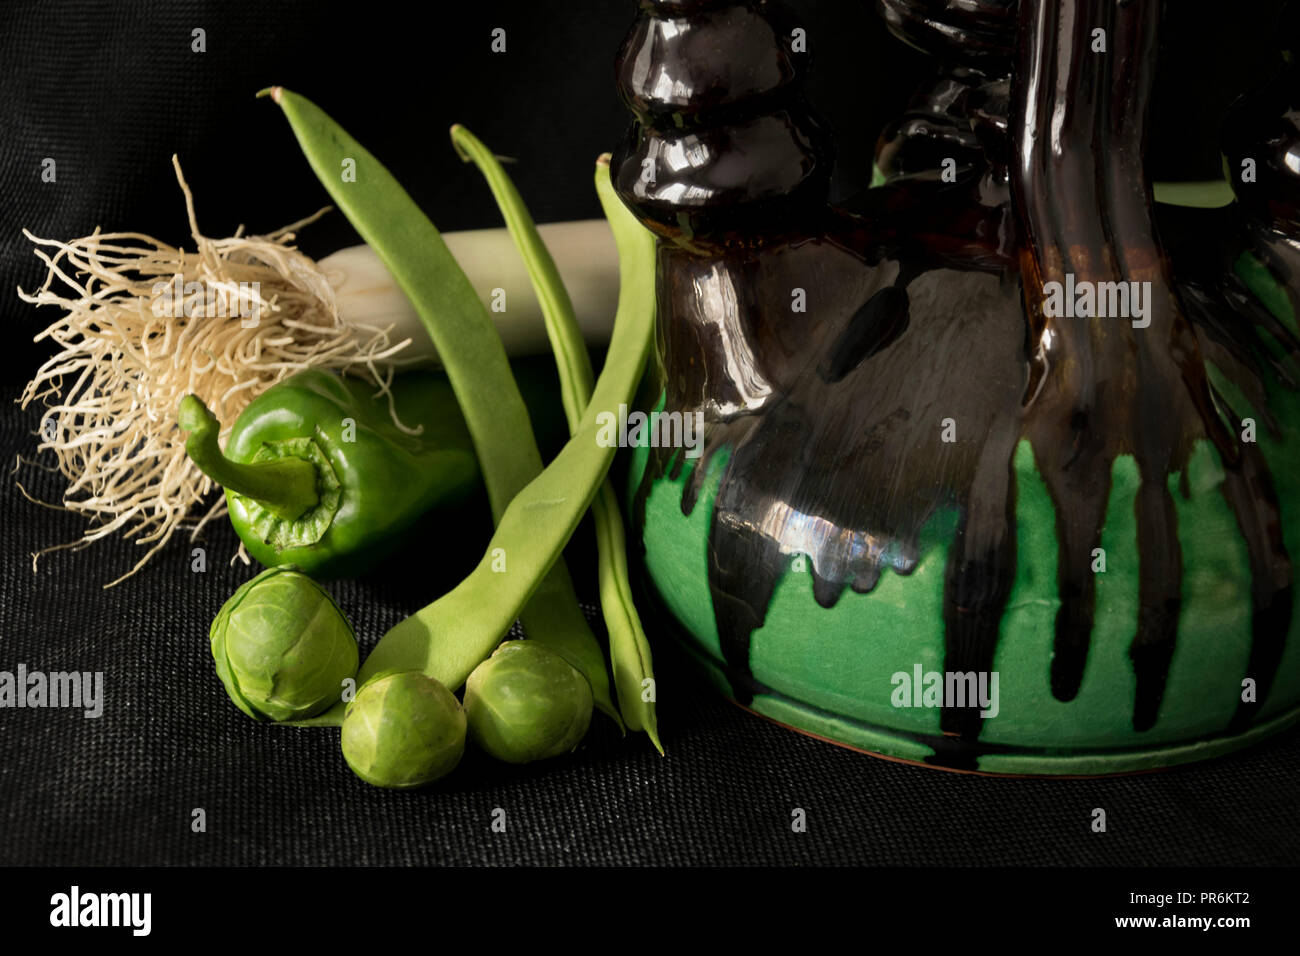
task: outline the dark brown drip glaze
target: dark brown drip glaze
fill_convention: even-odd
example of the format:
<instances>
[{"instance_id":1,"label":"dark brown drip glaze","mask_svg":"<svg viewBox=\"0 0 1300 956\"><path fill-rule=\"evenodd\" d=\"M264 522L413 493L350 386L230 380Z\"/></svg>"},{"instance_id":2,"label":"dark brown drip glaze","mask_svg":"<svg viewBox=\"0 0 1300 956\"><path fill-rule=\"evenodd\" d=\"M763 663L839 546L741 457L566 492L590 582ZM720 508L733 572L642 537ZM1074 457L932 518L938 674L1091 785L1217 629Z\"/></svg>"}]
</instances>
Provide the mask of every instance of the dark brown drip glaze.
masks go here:
<instances>
[{"instance_id":1,"label":"dark brown drip glaze","mask_svg":"<svg viewBox=\"0 0 1300 956\"><path fill-rule=\"evenodd\" d=\"M620 96L637 118L616 153L614 184L625 201L635 204L640 218L661 235L688 242L694 235L762 229L781 219L797 221L824 202L832 163L830 139L804 102L801 89L804 54L792 52L793 24L782 10L767 4L699 3L685 16L680 2L642 0L643 12L622 44L615 71ZM722 228L710 218L715 210L725 214Z\"/></svg>"},{"instance_id":2,"label":"dark brown drip glaze","mask_svg":"<svg viewBox=\"0 0 1300 956\"><path fill-rule=\"evenodd\" d=\"M1111 467L1118 454L1133 454L1138 466L1139 620L1131 651L1138 682L1134 726L1142 730L1154 724L1176 635L1182 573L1181 549L1167 475L1184 469L1194 441L1206 433L1201 412L1211 405L1199 354L1190 329L1180 313L1156 245L1150 219L1150 198L1141 166L1146 102L1155 60L1143 46L1154 44L1158 5L1028 2L1024 3L1017 82L1013 83L1013 142L1012 195L1027 237L1021 253L1031 337L1041 345L1034 353L1034 398L1027 409L1025 429L1058 514L1060 610L1057 617L1051 688L1058 699L1073 700L1081 682L1092 630L1096 578L1091 566L1109 500ZM1042 291L1046 282L1064 282L1071 272L1077 282L1149 281L1152 288L1150 326L1138 331L1125 322L1044 316ZM1102 57L1089 49L1094 28L1105 29L1112 52ZM1215 434L1235 459L1220 423Z\"/></svg>"},{"instance_id":3,"label":"dark brown drip glaze","mask_svg":"<svg viewBox=\"0 0 1300 956\"><path fill-rule=\"evenodd\" d=\"M939 181L944 160L955 159L961 179L971 171L993 168L995 183L1006 185L1006 158L1007 89L1016 32L1016 0L965 0L935 3L931 0L877 0L877 7L895 36L934 55L939 60L934 76L916 91L903 114L883 129L876 148L875 164L887 182L916 177Z\"/></svg>"},{"instance_id":4,"label":"dark brown drip glaze","mask_svg":"<svg viewBox=\"0 0 1300 956\"><path fill-rule=\"evenodd\" d=\"M985 95L960 105L980 131L984 163L968 162L955 184L906 174L855 199L851 212L824 203L829 151L799 94L801 63L784 48L784 26L762 31L754 22L784 23L774 4L712 5L699 19L714 49L733 50L746 63L783 65L747 71L742 93L713 88L716 55L684 41L662 60L643 38L664 35L643 21L680 12L677 4L648 2L623 51L619 88L639 119L614 158L615 182L624 201L660 236L657 293L661 318L651 388L669 410L704 412L705 448L688 477L680 506L690 514L715 454L727 449L708 537L709 584L726 672L741 703L764 691L749 670L749 644L794 553L810 556L815 600L829 608L846 588L870 593L885 569L911 573L930 533L951 536L943 593L947 671L991 671L1001 619L1016 570L1014 448L1027 437L1057 511L1060 600L1050 684L1061 701L1077 695L1088 653L1095 603L1091 553L1099 544L1115 457L1131 453L1139 467L1140 611L1130 652L1138 682L1133 721L1139 731L1156 721L1177 633L1182 565L1169 475L1184 470L1195 440L1209 437L1219 449L1228 475L1224 488L1250 554L1256 609L1250 669L1265 700L1291 616L1291 566L1281 539L1280 512L1265 462L1220 417L1204 371L1203 348L1253 400L1263 397L1262 370L1283 367L1260 356L1255 329L1279 325L1255 303L1245 323L1232 313L1243 290L1219 264L1222 287L1186 291L1176 286L1158 238L1142 164L1148 94L1155 65L1158 4L1116 5L1099 0L1023 0L1018 41L981 34L991 63L997 50L1016 51L1010 102L999 100L997 77L980 83ZM1127 320L1046 318L1042 285L1072 272L1077 280L1151 282L1151 326L1134 330ZM973 769L982 721L971 708L942 712L941 729L964 745L937 748L933 762ZM702 138L702 162L644 186L641 162L686 130ZM646 497L654 483L687 467L679 451L654 448L634 499L635 522L644 531ZM1098 57L1087 43L1094 27L1106 28L1111 53ZM625 70L629 56L653 64L654 84ZM770 137L739 136L765 116L779 119ZM940 422L955 417L959 440L943 444ZM806 290L807 312L791 312L791 290ZM695 18L686 16L669 33L688 36ZM996 169L1009 165L1010 189L997 187Z\"/></svg>"},{"instance_id":5,"label":"dark brown drip glaze","mask_svg":"<svg viewBox=\"0 0 1300 956\"><path fill-rule=\"evenodd\" d=\"M981 65L996 64L1005 67L1012 54L1015 36L1017 0L877 0L877 9L895 36L927 52L943 57L952 57Z\"/></svg>"},{"instance_id":6,"label":"dark brown drip glaze","mask_svg":"<svg viewBox=\"0 0 1300 956\"><path fill-rule=\"evenodd\" d=\"M1138 629L1130 650L1138 683L1133 722L1138 731L1155 724L1177 635L1182 566L1175 513L1167 476L1184 471L1194 440L1208 438L1218 447L1225 469L1224 493L1245 539L1253 577L1254 617L1251 668L1263 695L1272 684L1291 617L1291 565L1282 540L1280 510L1267 467L1256 445L1239 443L1233 412L1221 419L1207 380L1198 334L1184 312L1154 225L1151 198L1142 167L1148 101L1156 60L1159 4L1030 3L1024 7L1020 55L1027 82L1014 84L1012 194L1027 235L1021 258L1028 291L1073 272L1077 279L1149 281L1152 289L1150 326L1142 330L1084 319L1045 319L1035 294L1026 294L1026 311L1034 338L1045 343L1035 354L1035 377L1044 381L1025 417L1025 430L1057 509L1061 599L1052 672L1053 695L1068 700L1078 692L1090 640L1095 594L1089 556L1096 547L1109 493L1109 474L1116 454L1132 453L1142 476L1137 505L1140 576ZM1239 352L1254 334L1239 319L1220 326ZM1100 57L1089 49L1092 30L1105 28L1110 52ZM1263 400L1257 378L1251 391ZM1071 38L1057 46L1051 37Z\"/></svg>"},{"instance_id":7,"label":"dark brown drip glaze","mask_svg":"<svg viewBox=\"0 0 1300 956\"><path fill-rule=\"evenodd\" d=\"M905 112L882 131L876 150L876 166L888 182L914 177L940 181L945 160L952 159L962 177L986 164L980 139L971 126L971 103L988 79L984 74L966 67L954 66L940 71L921 89L914 94Z\"/></svg>"}]
</instances>

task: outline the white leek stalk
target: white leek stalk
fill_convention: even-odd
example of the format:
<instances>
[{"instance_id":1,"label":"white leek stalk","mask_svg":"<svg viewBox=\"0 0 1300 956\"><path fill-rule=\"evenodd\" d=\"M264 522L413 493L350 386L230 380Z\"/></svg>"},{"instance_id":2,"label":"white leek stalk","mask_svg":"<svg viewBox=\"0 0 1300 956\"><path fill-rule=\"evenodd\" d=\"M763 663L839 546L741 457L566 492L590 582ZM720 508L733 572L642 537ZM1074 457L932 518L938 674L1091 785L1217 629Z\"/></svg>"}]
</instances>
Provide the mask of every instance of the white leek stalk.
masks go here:
<instances>
[{"instance_id":1,"label":"white leek stalk","mask_svg":"<svg viewBox=\"0 0 1300 956\"><path fill-rule=\"evenodd\" d=\"M510 355L517 356L550 352L544 320L525 266L505 227L443 233L444 240L486 307ZM334 299L341 321L353 326L387 328L390 342L412 341L392 360L397 364L436 361L436 353L412 304L374 250L364 244L337 251L318 262L334 290ZM617 254L611 230L604 219L542 224L538 231L555 260L570 296L587 345L602 346L608 342L617 305L619 276Z\"/></svg>"}]
</instances>

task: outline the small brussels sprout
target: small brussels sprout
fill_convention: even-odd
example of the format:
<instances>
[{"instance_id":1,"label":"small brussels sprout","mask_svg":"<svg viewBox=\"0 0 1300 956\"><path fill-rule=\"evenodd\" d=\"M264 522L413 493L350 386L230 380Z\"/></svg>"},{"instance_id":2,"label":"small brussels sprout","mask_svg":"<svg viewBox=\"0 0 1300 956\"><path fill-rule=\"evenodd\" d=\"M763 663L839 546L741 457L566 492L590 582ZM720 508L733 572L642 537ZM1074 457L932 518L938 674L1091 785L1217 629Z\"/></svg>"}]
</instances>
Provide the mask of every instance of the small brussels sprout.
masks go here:
<instances>
[{"instance_id":1,"label":"small brussels sprout","mask_svg":"<svg viewBox=\"0 0 1300 956\"><path fill-rule=\"evenodd\" d=\"M233 702L251 717L278 721L297 720L315 716L340 700L344 680L355 675L359 664L358 646L351 625L325 590L303 572L287 567L277 567L266 570L239 588L220 610L210 629L210 642L218 674Z\"/></svg>"},{"instance_id":2,"label":"small brussels sprout","mask_svg":"<svg viewBox=\"0 0 1300 956\"><path fill-rule=\"evenodd\" d=\"M554 651L535 641L506 641L471 673L466 685L464 699L470 733L477 744L492 756L509 763L524 763L556 756L573 750L586 734L592 716L593 700L590 686L585 677Z\"/></svg>"},{"instance_id":3,"label":"small brussels sprout","mask_svg":"<svg viewBox=\"0 0 1300 956\"><path fill-rule=\"evenodd\" d=\"M364 684L346 710L342 727L342 752L347 763L360 778L373 785L390 788L411 788L428 784L450 772L459 763L465 749L466 716L455 696L440 682L416 670L378 674Z\"/></svg>"}]
</instances>

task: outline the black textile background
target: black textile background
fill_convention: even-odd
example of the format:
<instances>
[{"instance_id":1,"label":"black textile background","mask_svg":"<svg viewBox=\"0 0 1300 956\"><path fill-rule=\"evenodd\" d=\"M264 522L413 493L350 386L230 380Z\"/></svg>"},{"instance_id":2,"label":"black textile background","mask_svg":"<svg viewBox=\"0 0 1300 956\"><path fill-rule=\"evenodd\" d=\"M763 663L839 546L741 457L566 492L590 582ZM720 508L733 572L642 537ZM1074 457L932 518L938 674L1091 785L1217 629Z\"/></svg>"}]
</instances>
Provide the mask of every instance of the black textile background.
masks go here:
<instances>
[{"instance_id":1,"label":"black textile background","mask_svg":"<svg viewBox=\"0 0 1300 956\"><path fill-rule=\"evenodd\" d=\"M356 780L341 761L335 732L257 726L229 704L213 673L205 632L220 604L254 570L225 563L237 542L225 522L207 533L208 572L194 574L182 539L142 573L109 592L98 587L131 565L138 551L121 540L47 558L33 575L30 552L81 533L78 519L27 503L0 475L0 668L105 671L107 708L97 721L63 710L0 710L0 864L133 864L730 863L1083 864L1279 864L1299 861L1300 734L1292 733L1230 758L1158 774L1088 781L1007 780L957 776L876 760L777 728L714 697L654 630L664 758L640 736L621 740L603 717L572 759L512 769L469 752L461 768L433 789L415 793L380 792ZM380 156L444 230L497 224L489 195L453 156L444 132L463 121L496 151L520 159L510 170L540 222L598 215L589 182L592 158L611 146L627 120L612 90L612 57L633 13L630 2L437 4L429 21L411 20L407 5L225 2L7 2L0 9L0 312L6 336L0 388L0 463L34 450L40 413L11 403L45 351L28 340L52 318L16 301L13 286L33 287L44 274L18 229L66 239L102 226L185 240L184 209L168 163L179 152L207 235L273 230L326 204L278 111L252 93L279 82L315 99ZM1166 40L1182 60L1162 75L1150 164L1158 177L1216 175L1215 115L1258 79L1272 3L1214 5L1210 31L1193 4L1179 3ZM801 2L816 62L812 98L839 132L842 195L863 184L875 133L925 73L925 59L887 36L864 2ZM370 577L331 588L368 649L383 631L430 598L426 578L461 547L455 535L434 535ZM337 213L301 234L304 250L319 256L356 239ZM37 498L58 500L63 479L27 468L21 477ZM574 579L590 600L592 567L575 548ZM487 39L492 26L507 28L508 54L493 58ZM40 160L57 158L57 184L40 183ZM1089 831L1092 808L1107 809L1108 833ZM791 833L792 808L807 810L808 832ZM206 29L207 53L190 52L192 28ZM507 810L507 833L489 830L496 807ZM207 832L190 832L193 809L206 810Z\"/></svg>"}]
</instances>

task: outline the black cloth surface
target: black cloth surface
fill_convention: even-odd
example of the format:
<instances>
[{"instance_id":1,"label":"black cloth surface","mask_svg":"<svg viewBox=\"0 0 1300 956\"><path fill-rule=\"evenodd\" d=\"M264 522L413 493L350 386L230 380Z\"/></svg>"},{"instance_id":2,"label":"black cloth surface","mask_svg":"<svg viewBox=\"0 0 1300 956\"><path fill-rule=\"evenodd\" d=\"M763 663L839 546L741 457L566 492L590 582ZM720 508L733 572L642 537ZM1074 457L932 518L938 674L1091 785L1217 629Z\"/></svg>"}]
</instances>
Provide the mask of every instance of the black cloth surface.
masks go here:
<instances>
[{"instance_id":1,"label":"black cloth surface","mask_svg":"<svg viewBox=\"0 0 1300 956\"><path fill-rule=\"evenodd\" d=\"M576 755L541 765L512 769L469 751L460 769L430 790L380 792L353 777L340 756L337 731L276 728L252 722L231 706L213 672L206 629L221 604L255 569L227 563L238 541L224 520L206 531L207 572L191 571L190 543L180 536L149 567L119 587L101 590L141 553L119 539L45 558L33 574L30 552L80 535L81 519L27 502L4 473L0 483L0 669L104 671L106 703L98 720L67 710L0 709L0 864L952 864L1073 865L1282 864L1300 861L1300 829L1295 826L1300 737L1295 731L1228 758L1160 773L1098 780L1014 780L955 775L878 760L796 734L741 711L710 692L653 626L664 758L640 735L624 738L600 715ZM627 119L612 90L612 57L634 11L629 3L431 5L438 19L408 23L404 7L284 3L10 3L0 9L0 309L8 333L0 394L0 463L34 453L40 411L12 404L46 349L27 340L54 316L21 304L11 290L36 285L44 274L18 229L64 239L94 228L139 230L176 243L187 238L183 209L168 163L179 152L207 235L271 230L327 202L274 107L251 94L271 82L300 90L329 110L387 163L444 230L497 225L489 196L461 171L444 136L450 122L463 121L497 151L520 159L511 170L539 222L598 215L590 187L591 160L612 145ZM898 110L926 68L922 57L886 35L864 3L801 3L822 68L811 91L860 173L880 123ZM469 556L463 539L433 530L383 569L331 587L367 650L386 629L429 599L434 570ZM1249 43L1267 17L1215 19L1216 70L1188 70L1162 122L1196 124L1196 90L1212 91L1207 112L1254 76ZM336 213L302 234L302 247L315 256L356 240ZM1202 177L1214 129L1189 145L1158 134L1152 155L1186 159ZM27 467L17 477L40 500L58 501L64 478ZM571 549L578 589L590 601L595 584L581 546ZM513 53L490 60L486 37L493 25L505 25ZM42 157L58 158L58 185L39 182ZM189 51L194 27L207 29L207 53ZM1096 806L1107 811L1107 833L1089 829ZM793 809L806 810L807 832L791 832ZM837 180L843 194L864 183L851 171ZM506 833L490 829L497 808L506 810ZM206 833L190 828L198 808L206 814Z\"/></svg>"}]
</instances>

